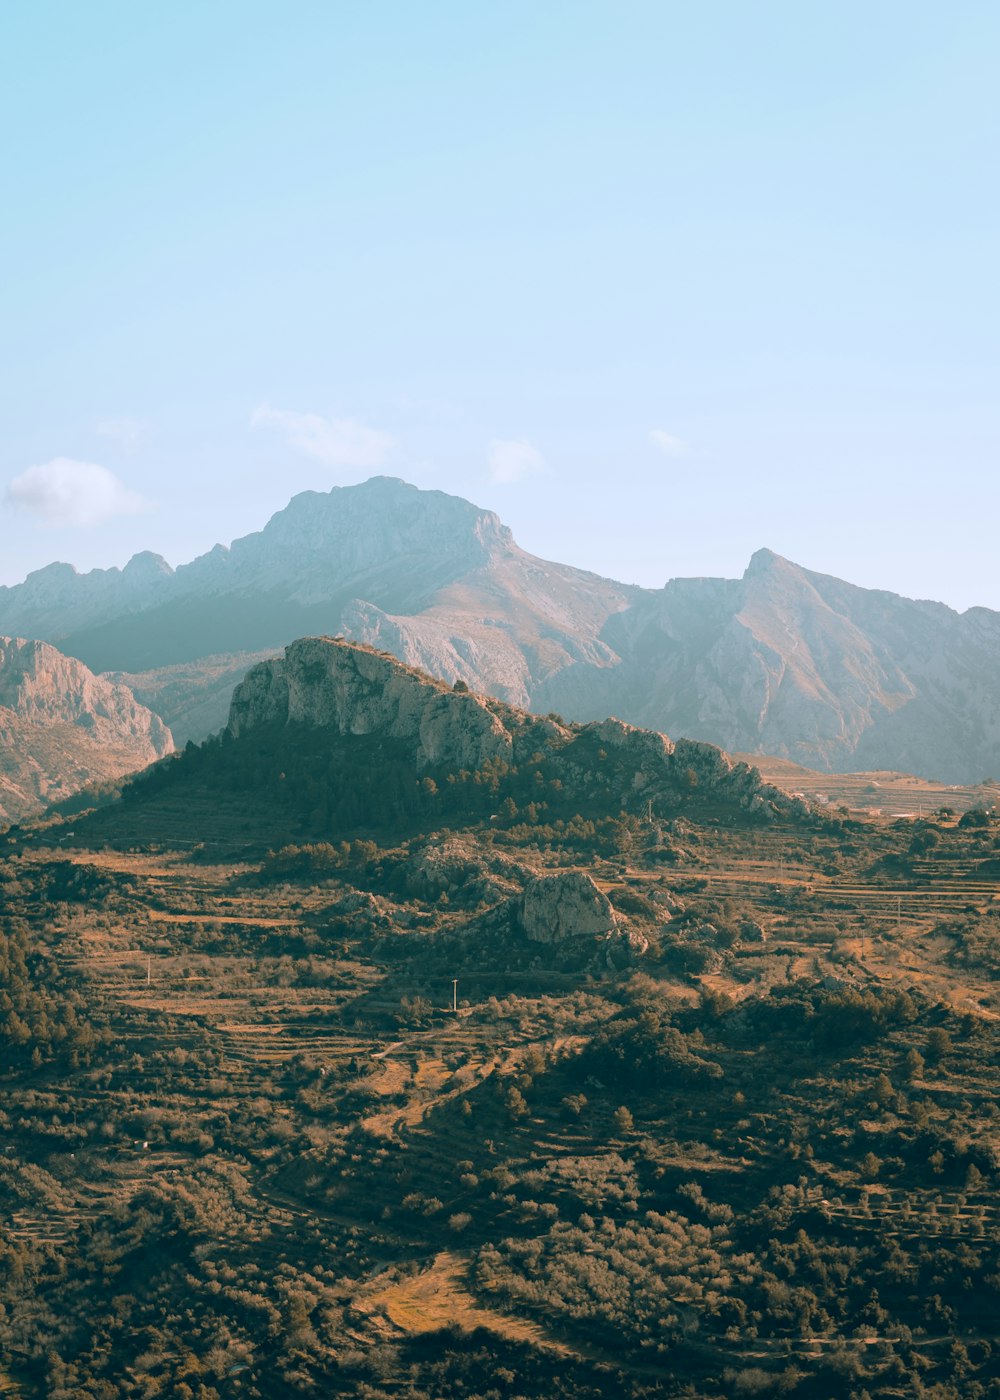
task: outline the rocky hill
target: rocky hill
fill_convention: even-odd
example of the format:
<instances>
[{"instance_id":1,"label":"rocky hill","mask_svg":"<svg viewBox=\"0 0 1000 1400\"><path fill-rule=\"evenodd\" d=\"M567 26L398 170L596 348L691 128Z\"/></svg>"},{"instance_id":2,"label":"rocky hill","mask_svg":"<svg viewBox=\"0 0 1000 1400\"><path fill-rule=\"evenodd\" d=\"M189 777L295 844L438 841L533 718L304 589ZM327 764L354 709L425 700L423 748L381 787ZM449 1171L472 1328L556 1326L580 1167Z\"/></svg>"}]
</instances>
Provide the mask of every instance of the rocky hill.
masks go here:
<instances>
[{"instance_id":1,"label":"rocky hill","mask_svg":"<svg viewBox=\"0 0 1000 1400\"><path fill-rule=\"evenodd\" d=\"M138 703L126 686L112 684L46 643L0 637L0 821L17 821L40 811L47 803L65 799L89 784L116 779L143 767L172 750L171 732L157 716Z\"/></svg>"},{"instance_id":2,"label":"rocky hill","mask_svg":"<svg viewBox=\"0 0 1000 1400\"><path fill-rule=\"evenodd\" d=\"M173 570L155 555L139 555L124 569L78 575L67 565L50 565L14 588L0 588L0 628L52 641L96 670L120 674L184 741L224 725L231 684L246 664L307 633L339 634L389 651L409 664L523 707L587 719L614 713L633 723L716 743L727 749L774 755L824 771L896 768L946 782L977 782L1000 770L1000 613L978 608L959 614L943 605L860 588L802 568L764 549L756 553L742 579L673 579L661 589L640 589L536 558L522 550L496 516L463 500L384 477L359 485L297 496L260 531Z\"/></svg>"},{"instance_id":3,"label":"rocky hill","mask_svg":"<svg viewBox=\"0 0 1000 1400\"><path fill-rule=\"evenodd\" d=\"M577 723L531 713L430 677L367 645L326 638L301 638L281 656L256 665L236 689L225 731L136 776L117 800L73 821L75 837L93 842L196 845L226 860L265 857L265 878L322 878L390 849L382 890L446 905L464 918L455 931L481 965L532 966L542 957L551 968L621 970L648 948L648 934L612 905L583 866L617 870L639 850L665 868L691 859L692 823L729 830L822 830L823 822L806 803L764 783L757 769L709 745L636 728L616 719ZM336 904L337 923L367 937L391 933L395 915L370 891ZM683 903L658 897L654 907L641 899L636 908L659 919L681 913Z\"/></svg>"},{"instance_id":4,"label":"rocky hill","mask_svg":"<svg viewBox=\"0 0 1000 1400\"><path fill-rule=\"evenodd\" d=\"M605 621L637 591L568 567L545 563L521 550L495 515L442 492L423 491L391 478L376 478L361 485L298 495L261 530L173 570L158 555L139 555L123 570L97 570L80 576L68 564L49 565L13 588L0 588L0 628L52 642L93 669L121 676L170 725L179 742L199 738L225 724L231 687L219 684L220 676L233 681L247 664L308 633L342 634L386 648L409 663L526 706L537 687L558 671L581 664L593 669L616 664L619 658L598 638Z\"/></svg>"},{"instance_id":5,"label":"rocky hill","mask_svg":"<svg viewBox=\"0 0 1000 1400\"><path fill-rule=\"evenodd\" d=\"M257 664L234 692L226 735L231 742L262 737L278 761L285 762L305 736L318 736L327 750L333 739L366 739L390 746L388 754L415 774L436 775L439 780L471 779L477 772L491 775L490 803L499 806L506 792L532 795L554 807L585 800L590 810L620 810L712 803L763 816L774 811L805 813L806 807L763 783L758 772L747 764L735 762L713 745L686 740L672 741L660 732L639 729L613 718L580 725L553 715L541 717L467 690L461 681L457 690L362 644L327 638L304 638L285 648L284 657Z\"/></svg>"},{"instance_id":6,"label":"rocky hill","mask_svg":"<svg viewBox=\"0 0 1000 1400\"><path fill-rule=\"evenodd\" d=\"M674 819L691 814L735 824L813 821L807 804L763 783L757 770L704 743L669 738L610 719L582 724L532 714L495 699L448 686L360 643L308 637L289 645L283 656L255 666L234 692L228 726L222 733L139 775L125 790L125 801L96 814L94 831L143 839L190 840L195 829L228 849L277 849L291 841L404 840L422 832L472 829L567 846L590 858L597 850L612 858L639 838L661 842L664 861L678 858L668 831Z\"/></svg>"}]
</instances>

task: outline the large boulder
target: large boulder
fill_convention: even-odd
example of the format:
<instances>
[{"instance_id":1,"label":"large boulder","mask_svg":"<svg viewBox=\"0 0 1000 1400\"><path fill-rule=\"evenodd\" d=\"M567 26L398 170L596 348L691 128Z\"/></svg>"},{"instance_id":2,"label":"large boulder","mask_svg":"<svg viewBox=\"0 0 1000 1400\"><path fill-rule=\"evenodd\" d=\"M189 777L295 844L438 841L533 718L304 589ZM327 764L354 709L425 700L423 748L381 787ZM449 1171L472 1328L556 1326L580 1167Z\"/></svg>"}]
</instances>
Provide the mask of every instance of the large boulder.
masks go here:
<instances>
[{"instance_id":1,"label":"large boulder","mask_svg":"<svg viewBox=\"0 0 1000 1400\"><path fill-rule=\"evenodd\" d=\"M519 916L522 929L528 938L539 943L558 944L571 939L604 937L618 932L618 922L610 902L589 876L581 872L561 872L536 877L527 886L521 898Z\"/></svg>"}]
</instances>

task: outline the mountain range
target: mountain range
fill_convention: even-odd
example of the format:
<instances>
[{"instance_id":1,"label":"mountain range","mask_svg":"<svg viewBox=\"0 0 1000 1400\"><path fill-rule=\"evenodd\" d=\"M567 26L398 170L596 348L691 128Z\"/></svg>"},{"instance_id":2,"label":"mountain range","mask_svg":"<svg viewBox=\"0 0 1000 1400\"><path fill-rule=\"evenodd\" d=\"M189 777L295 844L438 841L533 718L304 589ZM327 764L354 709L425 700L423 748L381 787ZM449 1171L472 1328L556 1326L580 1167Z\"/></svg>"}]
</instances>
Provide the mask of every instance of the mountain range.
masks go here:
<instances>
[{"instance_id":1,"label":"mountain range","mask_svg":"<svg viewBox=\"0 0 1000 1400\"><path fill-rule=\"evenodd\" d=\"M306 634L338 635L384 649L411 665L522 707L585 721L615 714L627 722L753 754L769 753L819 770L901 769L948 782L976 782L1000 767L1000 613L977 607L960 614L944 605L861 588L808 570L762 548L740 579L673 578L660 589L640 588L536 557L521 549L496 515L459 498L380 476L359 485L299 494L261 530L173 569L159 555L137 554L125 568L78 573L68 564L53 564L0 591L0 632L46 640L133 693L170 726L178 742L200 738L225 724L232 688L250 665Z\"/></svg>"}]
</instances>

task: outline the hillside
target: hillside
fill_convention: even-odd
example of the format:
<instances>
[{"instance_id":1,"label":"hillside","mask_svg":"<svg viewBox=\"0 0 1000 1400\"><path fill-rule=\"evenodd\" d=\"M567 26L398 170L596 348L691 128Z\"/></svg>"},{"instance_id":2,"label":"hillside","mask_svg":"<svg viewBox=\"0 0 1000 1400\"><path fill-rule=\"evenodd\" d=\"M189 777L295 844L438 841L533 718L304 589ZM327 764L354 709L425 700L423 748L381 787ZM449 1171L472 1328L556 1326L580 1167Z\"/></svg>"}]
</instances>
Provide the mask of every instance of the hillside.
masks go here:
<instances>
[{"instance_id":1,"label":"hillside","mask_svg":"<svg viewBox=\"0 0 1000 1400\"><path fill-rule=\"evenodd\" d=\"M92 674L85 666L45 643L0 637L0 821L19 821L40 811L48 803L64 800L88 785L112 781L143 767L168 753L172 747L170 732L159 718L137 702L128 688Z\"/></svg>"},{"instance_id":2,"label":"hillside","mask_svg":"<svg viewBox=\"0 0 1000 1400\"><path fill-rule=\"evenodd\" d=\"M886 1400L992 1394L1000 1378L992 1337L1000 1283L995 1106L1000 824L984 810L901 823L816 814L715 749L604 720L579 725L449 687L365 646L310 637L253 670L237 691L225 733L136 777L117 802L67 823L51 818L0 841L0 1068L6 1152L0 1159L0 1388L27 1399L340 1395L370 1400L727 1400L746 1395Z\"/></svg>"},{"instance_id":3,"label":"hillside","mask_svg":"<svg viewBox=\"0 0 1000 1400\"><path fill-rule=\"evenodd\" d=\"M792 813L808 818L806 805L762 783L758 772L745 763L734 763L714 746L669 738L613 719L578 725L553 714L541 717L469 691L461 681L452 688L365 645L326 638L305 638L286 647L283 657L257 664L234 691L227 728L219 736L136 779L126 795L130 821L142 821L141 808L165 795L175 801L201 787L214 795L243 793L243 824L252 830L258 792L266 824L286 822L316 838L345 830L402 831L433 818L462 825L475 816L507 827L526 821L534 828L572 821L585 812L610 824L627 817L665 818L686 807L763 820Z\"/></svg>"},{"instance_id":4,"label":"hillside","mask_svg":"<svg viewBox=\"0 0 1000 1400\"><path fill-rule=\"evenodd\" d=\"M811 572L766 550L757 551L741 579L673 579L660 590L624 585L525 553L495 515L458 498L381 477L360 485L298 495L261 530L173 570L156 555L138 554L127 567L82 574L56 563L0 591L0 629L49 640L95 670L122 674L182 739L199 738L225 724L231 682L242 665L309 633L338 634L385 649L411 665L522 707L583 720L616 714L628 722L750 753L765 753L823 771L902 770L947 783L977 783L1000 774L1000 614L979 607L959 615L942 604L913 601Z\"/></svg>"},{"instance_id":5,"label":"hillside","mask_svg":"<svg viewBox=\"0 0 1000 1400\"><path fill-rule=\"evenodd\" d=\"M128 687L140 703L160 716L171 730L177 748L183 747L189 740L199 741L222 728L226 723L233 691L252 666L274 654L280 647L270 647L257 652L224 653L141 672L109 671L103 673L107 681Z\"/></svg>"}]
</instances>

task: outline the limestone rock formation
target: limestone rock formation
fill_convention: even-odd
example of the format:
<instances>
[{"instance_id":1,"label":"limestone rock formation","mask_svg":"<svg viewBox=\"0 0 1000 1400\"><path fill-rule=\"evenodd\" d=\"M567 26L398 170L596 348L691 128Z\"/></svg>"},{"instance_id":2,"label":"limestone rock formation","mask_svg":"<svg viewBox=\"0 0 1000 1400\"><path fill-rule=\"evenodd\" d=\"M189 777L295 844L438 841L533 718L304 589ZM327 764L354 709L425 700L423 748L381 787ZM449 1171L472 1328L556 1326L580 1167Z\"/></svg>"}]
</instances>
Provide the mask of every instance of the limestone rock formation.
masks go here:
<instances>
[{"instance_id":1,"label":"limestone rock formation","mask_svg":"<svg viewBox=\"0 0 1000 1400\"><path fill-rule=\"evenodd\" d=\"M359 646L340 645L321 638L303 639L286 648L284 659L265 662L253 668L234 693L228 728L234 738L258 725L298 723L313 727L329 727L342 734L374 734L415 744L417 767L479 768L491 758L509 762L513 751L512 735L482 697L452 691L401 666L387 664L385 657Z\"/></svg>"},{"instance_id":2,"label":"limestone rock formation","mask_svg":"<svg viewBox=\"0 0 1000 1400\"><path fill-rule=\"evenodd\" d=\"M413 890L423 898L438 899L443 893L453 902L463 904L492 903L511 896L520 890L533 872L510 856L500 851L484 851L482 845L457 836L435 837L414 844L409 853L409 881Z\"/></svg>"},{"instance_id":3,"label":"limestone rock formation","mask_svg":"<svg viewBox=\"0 0 1000 1400\"><path fill-rule=\"evenodd\" d=\"M618 922L610 902L587 873L571 871L538 876L528 884L520 901L519 918L521 927L528 938L540 943L559 944L571 939L605 937L618 931Z\"/></svg>"},{"instance_id":4,"label":"limestone rock formation","mask_svg":"<svg viewBox=\"0 0 1000 1400\"><path fill-rule=\"evenodd\" d=\"M116 779L151 763L172 750L172 737L160 718L138 703L128 688L93 675L86 667L42 642L0 637L0 819L13 822L38 813L47 803L65 799L89 784Z\"/></svg>"},{"instance_id":5,"label":"limestone rock formation","mask_svg":"<svg viewBox=\"0 0 1000 1400\"><path fill-rule=\"evenodd\" d=\"M372 736L400 742L418 772L473 772L492 762L504 766L531 762L533 754L545 752L556 767L560 783L586 801L595 794L614 795L614 810L656 802L673 811L686 802L718 802L765 819L776 811L806 815L807 805L763 784L757 771L744 762L736 763L712 746L690 741L671 742L666 736L641 730L616 720L574 726L521 711L494 699L451 688L368 647L338 639L305 637L286 647L284 656L255 665L233 694L227 733L235 741L262 728L327 729L340 736Z\"/></svg>"}]
</instances>

